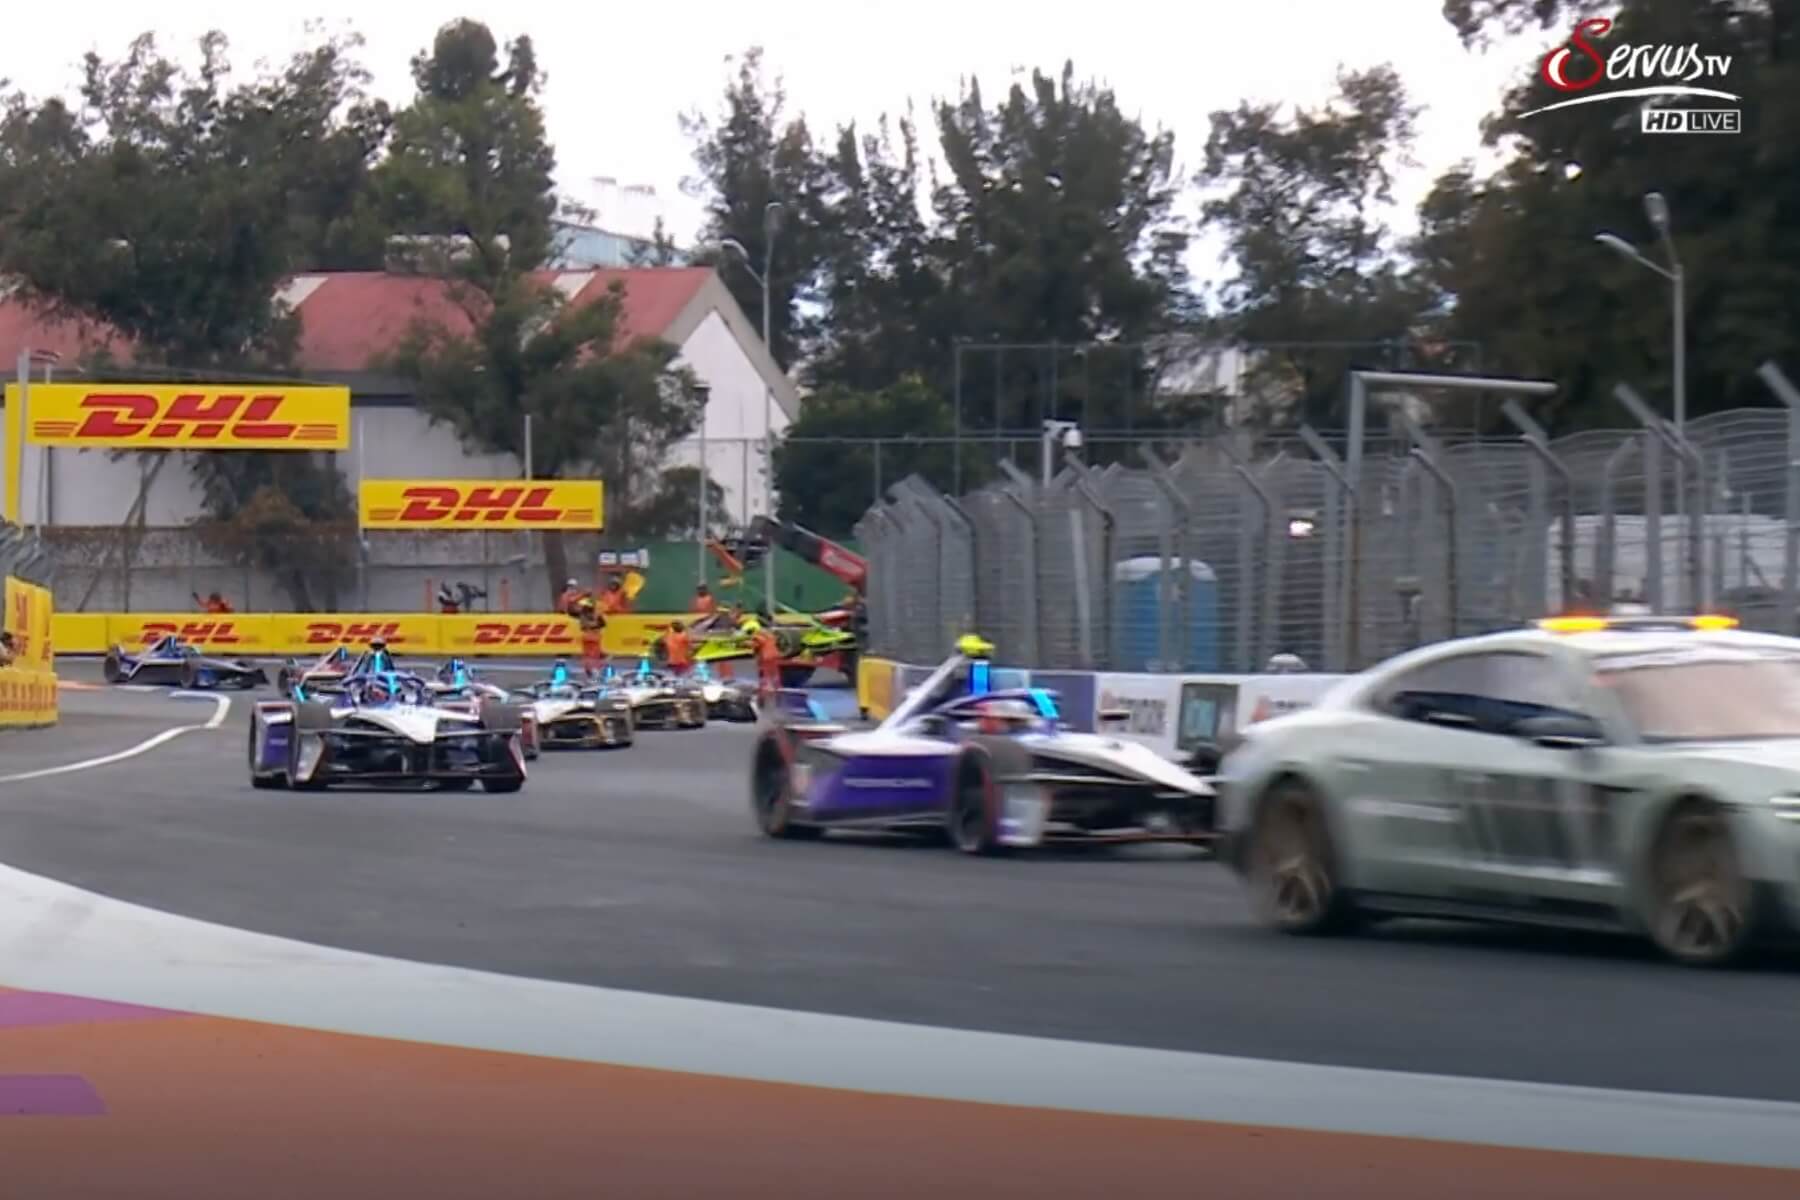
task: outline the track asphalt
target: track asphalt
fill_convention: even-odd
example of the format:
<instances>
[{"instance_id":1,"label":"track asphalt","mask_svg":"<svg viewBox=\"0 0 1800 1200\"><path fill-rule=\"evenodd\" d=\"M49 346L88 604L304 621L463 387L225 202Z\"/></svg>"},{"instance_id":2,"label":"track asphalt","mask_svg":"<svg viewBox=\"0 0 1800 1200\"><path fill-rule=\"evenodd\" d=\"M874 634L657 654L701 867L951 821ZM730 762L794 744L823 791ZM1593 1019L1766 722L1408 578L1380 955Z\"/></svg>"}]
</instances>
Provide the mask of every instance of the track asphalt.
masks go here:
<instances>
[{"instance_id":1,"label":"track asphalt","mask_svg":"<svg viewBox=\"0 0 1800 1200\"><path fill-rule=\"evenodd\" d=\"M231 715L218 730L188 732L138 757L71 773L0 783L0 861L107 895L227 925L372 953L580 983L916 1023L1324 1064L1750 1098L1800 1100L1800 1026L1791 1015L1800 975L1791 957L1745 971L1706 973L1672 967L1625 940L1410 922L1338 942L1282 939L1252 927L1234 878L1189 851L1121 850L971 860L940 847L881 837L795 845L762 839L749 820L745 775L753 731L742 725L643 735L629 751L546 754L519 795L338 793L302 796L252 791L244 767L248 697L234 693ZM57 730L0 734L0 778L120 751L170 726L204 722L213 706L142 691L68 690Z\"/></svg>"}]
</instances>

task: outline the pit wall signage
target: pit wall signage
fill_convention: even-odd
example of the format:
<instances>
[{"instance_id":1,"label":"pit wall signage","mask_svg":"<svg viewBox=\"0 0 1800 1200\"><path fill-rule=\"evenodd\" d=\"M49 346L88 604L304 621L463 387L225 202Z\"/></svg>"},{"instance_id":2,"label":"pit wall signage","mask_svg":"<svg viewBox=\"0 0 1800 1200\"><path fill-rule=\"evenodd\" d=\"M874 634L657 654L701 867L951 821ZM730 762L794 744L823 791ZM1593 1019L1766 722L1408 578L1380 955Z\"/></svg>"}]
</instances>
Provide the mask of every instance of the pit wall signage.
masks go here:
<instances>
[{"instance_id":1,"label":"pit wall signage","mask_svg":"<svg viewBox=\"0 0 1800 1200\"><path fill-rule=\"evenodd\" d=\"M46 617L57 653L102 654L116 644L137 651L171 634L212 654L223 656L271 656L304 658L326 654L340 644L359 651L380 638L399 656L578 657L582 648L577 622L556 614L462 614L453 616L419 613L302 614L288 613L214 615L190 612L171 613L59 613ZM642 614L611 616L603 634L603 650L611 657L634 658L648 655L652 644L677 619L692 619L690 614Z\"/></svg>"},{"instance_id":2,"label":"pit wall signage","mask_svg":"<svg viewBox=\"0 0 1800 1200\"><path fill-rule=\"evenodd\" d=\"M549 529L594 531L603 528L603 483L597 481L445 480L363 479L359 486L359 522L362 529L387 530L542 530Z\"/></svg>"},{"instance_id":3,"label":"pit wall signage","mask_svg":"<svg viewBox=\"0 0 1800 1200\"><path fill-rule=\"evenodd\" d=\"M30 386L26 403L26 442L49 447L215 450L343 450L350 444L350 391L344 387L275 387L264 384L176 385L146 384L42 384ZM18 384L8 384L5 397L9 408L18 402Z\"/></svg>"}]
</instances>

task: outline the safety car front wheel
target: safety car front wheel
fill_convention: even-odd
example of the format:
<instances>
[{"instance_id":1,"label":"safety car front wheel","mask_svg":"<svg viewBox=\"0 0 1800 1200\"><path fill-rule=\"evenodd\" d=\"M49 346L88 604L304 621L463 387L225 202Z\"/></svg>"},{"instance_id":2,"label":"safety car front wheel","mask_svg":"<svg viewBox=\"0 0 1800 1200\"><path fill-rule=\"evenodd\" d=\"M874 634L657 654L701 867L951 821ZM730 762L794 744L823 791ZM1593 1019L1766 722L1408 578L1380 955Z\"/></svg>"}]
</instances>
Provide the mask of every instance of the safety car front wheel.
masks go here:
<instances>
[{"instance_id":1,"label":"safety car front wheel","mask_svg":"<svg viewBox=\"0 0 1800 1200\"><path fill-rule=\"evenodd\" d=\"M1725 966L1741 958L1752 942L1756 924L1754 888L1742 871L1727 812L1715 805L1695 800L1681 803L1665 821L1657 837L1649 864L1647 925L1654 942L1669 958L1693 966Z\"/></svg>"},{"instance_id":2,"label":"safety car front wheel","mask_svg":"<svg viewBox=\"0 0 1800 1200\"><path fill-rule=\"evenodd\" d=\"M1258 808L1245 852L1246 872L1253 910L1263 922L1283 932L1296 935L1322 935L1344 931L1353 921L1353 909L1339 882L1336 858L1320 798L1308 784L1292 778L1277 782Z\"/></svg>"}]
</instances>

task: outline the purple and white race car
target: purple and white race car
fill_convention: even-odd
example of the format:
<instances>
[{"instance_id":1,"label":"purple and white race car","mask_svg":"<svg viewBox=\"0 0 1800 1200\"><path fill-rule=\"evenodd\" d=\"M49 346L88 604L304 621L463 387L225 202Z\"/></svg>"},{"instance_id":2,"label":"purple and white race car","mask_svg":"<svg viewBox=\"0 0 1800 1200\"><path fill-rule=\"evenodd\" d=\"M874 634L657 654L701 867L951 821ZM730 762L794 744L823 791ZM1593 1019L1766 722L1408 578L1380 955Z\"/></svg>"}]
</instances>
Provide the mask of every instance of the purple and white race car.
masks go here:
<instances>
[{"instance_id":1,"label":"purple and white race car","mask_svg":"<svg viewBox=\"0 0 1800 1200\"><path fill-rule=\"evenodd\" d=\"M773 838L813 838L834 827L942 834L966 854L989 854L1053 842L1211 842L1214 791L1208 782L1136 743L1071 730L1061 722L1056 695L1043 689L990 690L985 643L965 637L959 649L873 729L859 730L826 722L804 693L782 693L782 711L757 741L752 770L752 809L762 831Z\"/></svg>"}]
</instances>

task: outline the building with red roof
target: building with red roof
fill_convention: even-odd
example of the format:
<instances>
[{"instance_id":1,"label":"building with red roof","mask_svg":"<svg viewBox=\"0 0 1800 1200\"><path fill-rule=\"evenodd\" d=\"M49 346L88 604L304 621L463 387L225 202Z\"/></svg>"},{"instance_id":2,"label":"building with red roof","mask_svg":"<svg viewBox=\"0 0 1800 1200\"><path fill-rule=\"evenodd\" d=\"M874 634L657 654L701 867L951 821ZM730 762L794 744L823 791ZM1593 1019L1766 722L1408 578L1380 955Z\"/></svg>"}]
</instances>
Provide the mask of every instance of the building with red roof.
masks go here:
<instances>
[{"instance_id":1,"label":"building with red roof","mask_svg":"<svg viewBox=\"0 0 1800 1200\"><path fill-rule=\"evenodd\" d=\"M352 487L361 478L512 478L523 466L511 456L469 455L449 428L432 424L417 410L410 382L379 371L378 364L420 319L451 330L471 328L443 280L417 274L372 271L302 274L283 282L279 295L301 322L295 367L307 379L348 384L352 389L353 443L339 458ZM799 413L799 396L715 271L707 267L542 270L538 277L575 305L594 302L618 284L623 290L624 337L659 337L680 349L679 358L710 391L703 433L709 472L726 493L726 519L745 522L764 511L761 445L768 431L779 435ZM140 485L140 462L96 452L27 447L23 523L74 526L117 526L134 505ZM15 295L0 298L0 369L10 376L21 352L33 353L36 378L67 379L80 361L104 350L114 361L130 363L129 341L96 323L51 316ZM144 521L150 527L182 526L200 513L199 502L186 472L162 471L147 494ZM674 450L671 464L697 462L702 440L699 434Z\"/></svg>"}]
</instances>

